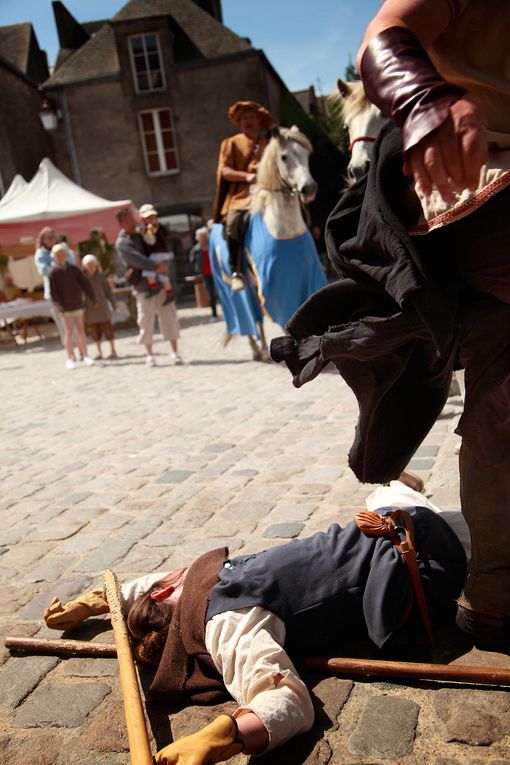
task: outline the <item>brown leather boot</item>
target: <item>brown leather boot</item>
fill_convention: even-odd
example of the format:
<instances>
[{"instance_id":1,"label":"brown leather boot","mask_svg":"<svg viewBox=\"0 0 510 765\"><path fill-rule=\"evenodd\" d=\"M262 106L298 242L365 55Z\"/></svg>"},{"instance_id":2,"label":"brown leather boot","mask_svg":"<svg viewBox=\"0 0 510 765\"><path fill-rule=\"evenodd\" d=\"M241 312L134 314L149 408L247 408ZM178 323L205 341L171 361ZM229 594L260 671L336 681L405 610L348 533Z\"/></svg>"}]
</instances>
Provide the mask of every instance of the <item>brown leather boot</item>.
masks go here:
<instances>
[{"instance_id":1,"label":"brown leather boot","mask_svg":"<svg viewBox=\"0 0 510 765\"><path fill-rule=\"evenodd\" d=\"M463 445L460 452L460 487L462 512L469 527L471 539L471 558L468 568L468 577L458 601L457 626L477 640L499 642L509 637L508 629L510 622L510 474L496 470L481 463Z\"/></svg>"}]
</instances>

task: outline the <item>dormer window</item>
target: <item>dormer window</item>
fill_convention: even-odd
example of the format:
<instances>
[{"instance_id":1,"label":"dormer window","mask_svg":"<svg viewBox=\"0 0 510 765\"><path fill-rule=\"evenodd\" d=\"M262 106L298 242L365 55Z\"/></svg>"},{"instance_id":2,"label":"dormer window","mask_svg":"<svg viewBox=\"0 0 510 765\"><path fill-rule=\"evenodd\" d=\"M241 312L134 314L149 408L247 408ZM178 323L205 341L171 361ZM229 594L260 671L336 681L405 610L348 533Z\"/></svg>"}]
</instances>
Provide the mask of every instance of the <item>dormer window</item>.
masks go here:
<instances>
[{"instance_id":1,"label":"dormer window","mask_svg":"<svg viewBox=\"0 0 510 765\"><path fill-rule=\"evenodd\" d=\"M165 81L160 47L158 35L154 33L139 35L129 37L129 46L132 65L135 88L138 93L151 92L165 89L166 85Z\"/></svg>"}]
</instances>

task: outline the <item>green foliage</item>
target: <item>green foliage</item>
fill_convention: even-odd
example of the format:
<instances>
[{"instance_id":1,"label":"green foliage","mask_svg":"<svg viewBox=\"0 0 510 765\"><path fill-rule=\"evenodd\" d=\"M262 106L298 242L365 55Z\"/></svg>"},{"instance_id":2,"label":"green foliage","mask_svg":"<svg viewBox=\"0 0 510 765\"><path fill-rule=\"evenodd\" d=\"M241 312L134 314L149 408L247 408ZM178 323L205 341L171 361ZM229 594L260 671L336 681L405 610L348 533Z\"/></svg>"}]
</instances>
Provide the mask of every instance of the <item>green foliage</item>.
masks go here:
<instances>
[{"instance_id":1,"label":"green foliage","mask_svg":"<svg viewBox=\"0 0 510 765\"><path fill-rule=\"evenodd\" d=\"M350 82L359 81L360 77L358 72L355 66L352 61L351 57L349 57L349 62L345 70L345 74L344 78L345 82Z\"/></svg>"},{"instance_id":2,"label":"green foliage","mask_svg":"<svg viewBox=\"0 0 510 765\"><path fill-rule=\"evenodd\" d=\"M78 249L81 259L87 254L92 254L96 256L99 261L104 274L107 276L115 275L115 250L113 245L108 243L105 239L103 233L100 229L93 229L90 231L91 239L78 243Z\"/></svg>"}]
</instances>

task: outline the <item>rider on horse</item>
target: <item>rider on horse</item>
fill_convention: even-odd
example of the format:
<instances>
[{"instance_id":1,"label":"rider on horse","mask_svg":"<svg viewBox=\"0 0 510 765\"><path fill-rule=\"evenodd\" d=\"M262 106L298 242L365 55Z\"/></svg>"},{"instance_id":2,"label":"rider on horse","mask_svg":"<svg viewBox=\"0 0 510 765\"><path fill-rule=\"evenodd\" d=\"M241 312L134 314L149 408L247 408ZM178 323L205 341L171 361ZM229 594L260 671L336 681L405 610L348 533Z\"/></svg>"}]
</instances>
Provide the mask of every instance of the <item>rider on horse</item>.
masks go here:
<instances>
[{"instance_id":1,"label":"rider on horse","mask_svg":"<svg viewBox=\"0 0 510 765\"><path fill-rule=\"evenodd\" d=\"M223 140L221 144L217 172L217 188L213 214L214 222L224 224L224 237L227 241L229 252L229 263L233 277L232 289L243 289L244 283L243 277L239 273L244 237L249 221L250 185L255 181L257 168L269 140L266 134L271 125L272 120L269 111L257 102L249 101L238 101L229 108L228 115L231 120L239 129L239 133Z\"/></svg>"}]
</instances>

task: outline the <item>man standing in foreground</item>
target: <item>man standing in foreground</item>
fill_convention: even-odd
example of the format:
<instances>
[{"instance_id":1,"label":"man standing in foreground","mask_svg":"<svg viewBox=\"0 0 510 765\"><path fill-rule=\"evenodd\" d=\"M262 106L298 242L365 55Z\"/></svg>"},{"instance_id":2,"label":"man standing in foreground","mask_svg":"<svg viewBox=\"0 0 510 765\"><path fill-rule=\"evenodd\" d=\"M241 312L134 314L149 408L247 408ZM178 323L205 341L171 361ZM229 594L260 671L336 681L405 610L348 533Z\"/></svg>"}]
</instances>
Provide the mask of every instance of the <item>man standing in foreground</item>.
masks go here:
<instances>
[{"instance_id":1,"label":"man standing in foreground","mask_svg":"<svg viewBox=\"0 0 510 765\"><path fill-rule=\"evenodd\" d=\"M213 213L214 223L224 223L223 235L227 242L229 253L229 263L232 274L232 287L234 291L244 288L244 280L241 273L242 253L244 238L249 221L250 185L255 181L257 168L268 143L267 132L271 125L271 115L261 104L251 101L238 101L229 108L228 116L240 131L237 135L224 139L221 145L217 171L217 187Z\"/></svg>"},{"instance_id":2,"label":"man standing in foreground","mask_svg":"<svg viewBox=\"0 0 510 765\"><path fill-rule=\"evenodd\" d=\"M117 214L120 230L115 245L118 255L127 267L133 270L138 277L133 284L136 293L137 315L137 320L140 332L138 342L145 345L147 354L146 359L146 365L152 367L156 364L153 352L153 336L157 317L159 328L165 340L170 342L171 350L170 357L174 364L182 364L182 359L178 352L177 342L179 335L179 324L175 302L165 304L166 294L162 289L157 295L147 298L148 290L147 280L141 275L141 271L153 271L157 273L168 273L168 267L166 263L155 264L145 255L143 238L138 229L134 210L128 206L120 210Z\"/></svg>"},{"instance_id":3,"label":"man standing in foreground","mask_svg":"<svg viewBox=\"0 0 510 765\"><path fill-rule=\"evenodd\" d=\"M469 575L458 603L457 625L478 640L501 641L510 636L510 335L510 258L509 254L510 162L510 4L491 0L387 0L369 25L357 59L366 94L401 129L405 173L413 178L416 193L421 203L421 234L414 241L432 267L435 253L447 253L464 285L464 313L461 317L459 355L466 372L466 401L458 432L464 437L460 454L460 488L463 513L470 528L473 551Z\"/></svg>"},{"instance_id":4,"label":"man standing in foreground","mask_svg":"<svg viewBox=\"0 0 510 765\"><path fill-rule=\"evenodd\" d=\"M510 265L508 246L510 234L510 50L508 43L510 4L487 0L386 0L368 27L357 61L367 96L392 121L382 129L368 173L342 196L329 218L326 231L328 254L341 274L348 274L312 296L287 323L287 336L273 340L270 351L275 361L286 360L297 387L312 380L332 361L356 395L361 410L348 463L363 482L390 481L417 450L444 407L456 358L465 369L465 406L456 432L463 437L459 463L462 511L471 532L472 552L468 577L458 600L457 625L477 641L507 647L510 636Z\"/></svg>"}]
</instances>

